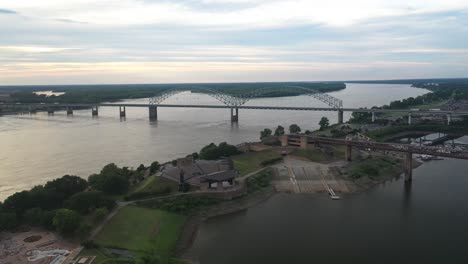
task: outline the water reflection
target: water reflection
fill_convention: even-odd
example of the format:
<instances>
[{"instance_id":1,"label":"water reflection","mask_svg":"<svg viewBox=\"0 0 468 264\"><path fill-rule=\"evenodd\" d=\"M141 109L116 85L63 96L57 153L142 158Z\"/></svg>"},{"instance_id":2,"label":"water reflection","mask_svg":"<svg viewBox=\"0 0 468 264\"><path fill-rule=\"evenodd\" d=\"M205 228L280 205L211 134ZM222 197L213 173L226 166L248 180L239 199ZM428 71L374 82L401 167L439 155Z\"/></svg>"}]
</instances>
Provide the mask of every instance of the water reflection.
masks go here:
<instances>
[{"instance_id":1,"label":"water reflection","mask_svg":"<svg viewBox=\"0 0 468 264\"><path fill-rule=\"evenodd\" d=\"M407 182L405 181L403 186L404 190L403 195L403 199L402 214L405 218L408 216L411 209L411 197L412 185L412 181Z\"/></svg>"},{"instance_id":2,"label":"water reflection","mask_svg":"<svg viewBox=\"0 0 468 264\"><path fill-rule=\"evenodd\" d=\"M325 195L289 195L279 194L256 207L250 208L245 214L211 220L202 225L199 234L189 255L205 264L264 263L410 263L468 263L468 256L464 251L468 246L468 230L466 226L468 219L468 206L466 202L466 192L468 181L465 171L468 166L468 161L446 159L427 163L415 169L412 184L405 184L403 179L388 182L363 193L343 196L341 201L333 201Z\"/></svg>"}]
</instances>

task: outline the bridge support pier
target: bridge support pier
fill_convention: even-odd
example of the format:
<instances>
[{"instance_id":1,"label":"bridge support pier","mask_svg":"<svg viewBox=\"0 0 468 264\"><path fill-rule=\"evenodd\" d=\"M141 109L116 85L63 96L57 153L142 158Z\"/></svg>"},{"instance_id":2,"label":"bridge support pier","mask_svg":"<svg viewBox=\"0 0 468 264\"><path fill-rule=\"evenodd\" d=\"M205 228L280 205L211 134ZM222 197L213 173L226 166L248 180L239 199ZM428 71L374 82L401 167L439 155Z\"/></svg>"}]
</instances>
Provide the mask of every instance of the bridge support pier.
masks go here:
<instances>
[{"instance_id":1,"label":"bridge support pier","mask_svg":"<svg viewBox=\"0 0 468 264\"><path fill-rule=\"evenodd\" d=\"M158 117L157 106L149 106L149 119L150 121L154 121L158 119Z\"/></svg>"},{"instance_id":2,"label":"bridge support pier","mask_svg":"<svg viewBox=\"0 0 468 264\"><path fill-rule=\"evenodd\" d=\"M343 124L343 110L338 110L338 124Z\"/></svg>"},{"instance_id":3,"label":"bridge support pier","mask_svg":"<svg viewBox=\"0 0 468 264\"><path fill-rule=\"evenodd\" d=\"M345 160L349 162L352 161L352 146L350 145L346 145L345 156Z\"/></svg>"},{"instance_id":4,"label":"bridge support pier","mask_svg":"<svg viewBox=\"0 0 468 264\"><path fill-rule=\"evenodd\" d=\"M234 110L234 108L230 108L231 114L231 122L238 122L239 118L238 119L239 114L237 106ZM235 114L234 112L235 110Z\"/></svg>"},{"instance_id":5,"label":"bridge support pier","mask_svg":"<svg viewBox=\"0 0 468 264\"><path fill-rule=\"evenodd\" d=\"M119 106L119 116L125 118L126 116L126 107L124 106Z\"/></svg>"},{"instance_id":6,"label":"bridge support pier","mask_svg":"<svg viewBox=\"0 0 468 264\"><path fill-rule=\"evenodd\" d=\"M92 116L95 117L93 116L98 116L98 107L97 106L94 106L91 108L92 112Z\"/></svg>"},{"instance_id":7,"label":"bridge support pier","mask_svg":"<svg viewBox=\"0 0 468 264\"><path fill-rule=\"evenodd\" d=\"M409 152L407 154L406 152L405 165L405 182L411 182L412 180L412 171L413 167L412 164L413 160L412 158L412 154L413 153Z\"/></svg>"},{"instance_id":8,"label":"bridge support pier","mask_svg":"<svg viewBox=\"0 0 468 264\"><path fill-rule=\"evenodd\" d=\"M372 112L372 122L374 123L376 119L375 112Z\"/></svg>"},{"instance_id":9,"label":"bridge support pier","mask_svg":"<svg viewBox=\"0 0 468 264\"><path fill-rule=\"evenodd\" d=\"M280 138L281 146L284 147L288 146L288 135L282 135Z\"/></svg>"},{"instance_id":10,"label":"bridge support pier","mask_svg":"<svg viewBox=\"0 0 468 264\"><path fill-rule=\"evenodd\" d=\"M71 107L67 107L67 115L73 115L73 108Z\"/></svg>"},{"instance_id":11,"label":"bridge support pier","mask_svg":"<svg viewBox=\"0 0 468 264\"><path fill-rule=\"evenodd\" d=\"M412 117L411 113L408 113L408 125L412 125Z\"/></svg>"},{"instance_id":12,"label":"bridge support pier","mask_svg":"<svg viewBox=\"0 0 468 264\"><path fill-rule=\"evenodd\" d=\"M447 114L447 125L450 125L451 123L451 114Z\"/></svg>"},{"instance_id":13,"label":"bridge support pier","mask_svg":"<svg viewBox=\"0 0 468 264\"><path fill-rule=\"evenodd\" d=\"M306 136L301 136L300 139L300 148L303 149L307 149L308 143L308 137Z\"/></svg>"}]
</instances>

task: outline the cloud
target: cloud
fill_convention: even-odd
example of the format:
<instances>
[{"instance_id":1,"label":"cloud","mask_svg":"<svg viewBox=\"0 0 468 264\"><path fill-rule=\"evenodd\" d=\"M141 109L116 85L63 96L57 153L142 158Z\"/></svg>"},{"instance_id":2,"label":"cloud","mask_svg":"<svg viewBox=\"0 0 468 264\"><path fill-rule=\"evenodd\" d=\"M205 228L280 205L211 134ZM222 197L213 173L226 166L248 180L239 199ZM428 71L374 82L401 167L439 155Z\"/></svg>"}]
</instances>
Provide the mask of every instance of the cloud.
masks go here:
<instances>
[{"instance_id":1,"label":"cloud","mask_svg":"<svg viewBox=\"0 0 468 264\"><path fill-rule=\"evenodd\" d=\"M5 52L11 52L32 53L52 53L65 51L76 50L80 50L77 48L64 48L56 47L36 46L0 46L0 52L4 51Z\"/></svg>"},{"instance_id":2,"label":"cloud","mask_svg":"<svg viewBox=\"0 0 468 264\"><path fill-rule=\"evenodd\" d=\"M85 83L134 82L239 81L313 80L421 78L425 76L454 77L466 75L468 71L468 2L456 0L392 0L317 1L309 0L70 0L32 0L12 1L0 0L2 8L19 11L20 16L0 16L0 24L9 26L2 28L2 40L0 44L0 83Z\"/></svg>"},{"instance_id":3,"label":"cloud","mask_svg":"<svg viewBox=\"0 0 468 264\"><path fill-rule=\"evenodd\" d=\"M1 9L0 7L0 14L17 14L17 12L12 10L5 9Z\"/></svg>"},{"instance_id":4,"label":"cloud","mask_svg":"<svg viewBox=\"0 0 468 264\"><path fill-rule=\"evenodd\" d=\"M463 0L414 0L410 1L402 0L387 1L383 0L355 0L351 1L335 0L320 1L300 0L272 0L268 1L258 0L251 1L239 0L200 0L188 1L184 0L164 1L118 0L103 0L99 1L81 0L71 0L67 1L49 0L38 1L33 0L7 2L3 5L19 10L23 13L32 16L53 17L86 22L101 25L130 25L153 24L167 24L223 27L268 27L301 24L320 24L330 26L349 26L370 19L376 18L449 11L468 8L468 2Z\"/></svg>"}]
</instances>

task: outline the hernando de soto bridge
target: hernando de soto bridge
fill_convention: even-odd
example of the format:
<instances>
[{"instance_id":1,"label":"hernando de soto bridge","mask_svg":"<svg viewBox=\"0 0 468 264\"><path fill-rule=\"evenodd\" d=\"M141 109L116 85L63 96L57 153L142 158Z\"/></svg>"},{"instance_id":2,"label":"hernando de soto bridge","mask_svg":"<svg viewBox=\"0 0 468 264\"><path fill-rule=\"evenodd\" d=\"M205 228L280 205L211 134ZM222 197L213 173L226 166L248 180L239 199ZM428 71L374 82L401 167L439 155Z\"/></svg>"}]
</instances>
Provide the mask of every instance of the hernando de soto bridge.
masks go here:
<instances>
[{"instance_id":1,"label":"hernando de soto bridge","mask_svg":"<svg viewBox=\"0 0 468 264\"><path fill-rule=\"evenodd\" d=\"M39 110L46 110L51 114L62 109L66 109L68 115L73 115L73 109L91 108L92 116L98 116L98 107L112 107L119 108L119 117L126 117L126 107L138 107L148 108L150 120L158 120L158 107L187 108L217 108L230 109L232 122L239 122L239 109L276 110L303 111L335 111L338 115L338 124L343 123L343 112L363 112L372 113L372 121L375 121L375 113L387 113L391 112L408 114L408 124L411 124L411 115L414 113L425 113L442 115L446 115L448 124L450 124L452 115L468 115L468 111L421 110L395 109L378 109L356 108L344 108L342 100L311 88L299 86L282 86L255 88L248 92L235 94L231 94L207 87L199 86L189 86L165 90L157 96L150 99L148 104L96 103L98 104L70 103L42 103L22 104L4 103L0 105L4 107L27 109L30 113L34 113ZM251 99L281 94L287 92L292 92L303 95L307 95L326 104L328 107L286 106L270 106L244 105ZM213 97L223 103L219 105L181 104L164 104L164 101L170 97L182 92L187 91L203 93Z\"/></svg>"},{"instance_id":2,"label":"hernando de soto bridge","mask_svg":"<svg viewBox=\"0 0 468 264\"><path fill-rule=\"evenodd\" d=\"M149 108L149 120L158 120L158 107L187 108L214 108L231 109L231 122L239 122L239 109L279 110L300 111L334 111L338 113L338 123L343 123L343 112L361 112L372 113L372 121L375 121L375 113L406 113L408 117L408 124L411 125L411 115L415 113L446 115L449 126L452 115L468 115L468 111L396 109L343 108L343 101L328 94L319 92L313 89L299 86L291 86L256 88L249 92L241 94L230 94L206 87L189 87L166 90L157 96L150 99L148 104L101 103L97 104L64 103L46 104L41 103L31 104L5 103L0 106L7 107L26 109L31 113L41 110L46 110L51 114L58 110L66 109L68 115L72 115L74 109L90 108L92 116L98 116L98 107L112 107L119 108L119 117L126 117L126 107L132 107ZM447 147L417 146L401 144L385 143L328 138L300 135L284 135L281 140L282 146L292 146L306 148L310 145L326 144L335 145L344 145L346 149L345 153L346 160L351 161L352 148L369 150L370 149L395 152L406 153L405 166L405 181L412 181L412 154L422 154L468 160L468 152ZM283 106L266 106L244 105L252 99L285 92L295 92L303 95L307 95L326 104L329 107ZM165 100L174 95L185 91L189 91L208 94L223 103L222 105L173 104L164 104Z\"/></svg>"}]
</instances>

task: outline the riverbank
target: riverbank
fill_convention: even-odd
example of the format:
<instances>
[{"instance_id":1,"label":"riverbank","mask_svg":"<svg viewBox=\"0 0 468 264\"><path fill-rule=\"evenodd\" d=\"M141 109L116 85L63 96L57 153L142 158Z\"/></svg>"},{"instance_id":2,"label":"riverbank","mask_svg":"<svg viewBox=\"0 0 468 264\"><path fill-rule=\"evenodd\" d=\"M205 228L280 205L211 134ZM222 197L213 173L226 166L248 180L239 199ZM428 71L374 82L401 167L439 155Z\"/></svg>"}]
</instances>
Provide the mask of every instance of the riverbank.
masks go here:
<instances>
[{"instance_id":1,"label":"riverbank","mask_svg":"<svg viewBox=\"0 0 468 264\"><path fill-rule=\"evenodd\" d=\"M271 198L275 193L273 187L269 187L254 194L250 194L238 199L221 203L205 210L204 211L190 217L185 224L180 238L177 244L175 252L175 256L188 263L196 263L195 256L190 256L189 251L197 236L200 226L206 221L213 218L236 213L246 210L259 204Z\"/></svg>"},{"instance_id":2,"label":"riverbank","mask_svg":"<svg viewBox=\"0 0 468 264\"><path fill-rule=\"evenodd\" d=\"M317 180L317 184L322 189L309 192L309 194L326 192L322 185L324 181L338 193L357 193L369 190L375 186L400 177L403 172L402 161L397 158L392 158L384 157L385 161L380 157L375 155L364 159L358 159L356 154L357 160L351 163L341 162L337 162L336 157L332 155L330 160L320 157L321 162L320 165L330 168L327 173ZM254 193L249 193L241 198L230 201L225 201L201 210L197 214L190 216L183 228L182 234L178 242L175 253L176 257L188 263L198 263L198 256L194 255L191 249L198 235L200 227L209 220L215 218L250 209L262 203L267 201L275 195L282 192L293 193L295 191L284 191L278 184L278 179L281 183L281 176L277 170L290 163L286 161L272 166L271 168L273 176L269 187ZM343 173L345 171L351 172L356 166L375 163L378 169L377 174L372 178L368 175L364 175L358 179L351 179L350 176ZM317 162L308 161L307 158L298 156L302 163L306 162L310 165L317 166ZM415 168L423 164L415 161L413 164ZM300 193L306 192L306 188L300 187ZM317 150L312 157L317 158ZM383 166L386 161L391 166ZM289 177L286 181L290 182ZM302 179L298 178L299 183ZM306 183L310 185L311 181ZM345 185L345 187L338 187Z\"/></svg>"}]
</instances>

